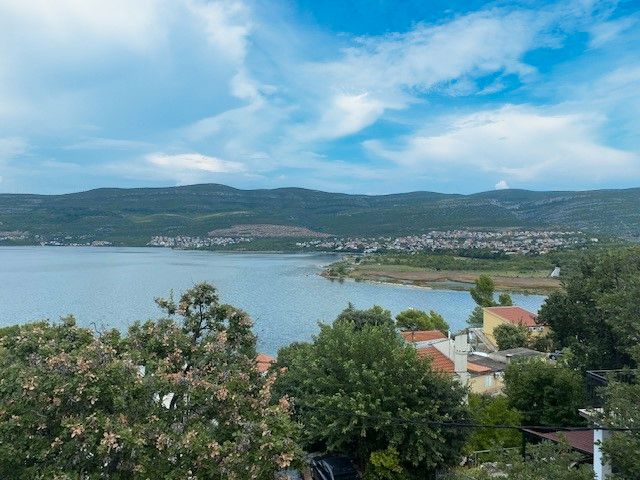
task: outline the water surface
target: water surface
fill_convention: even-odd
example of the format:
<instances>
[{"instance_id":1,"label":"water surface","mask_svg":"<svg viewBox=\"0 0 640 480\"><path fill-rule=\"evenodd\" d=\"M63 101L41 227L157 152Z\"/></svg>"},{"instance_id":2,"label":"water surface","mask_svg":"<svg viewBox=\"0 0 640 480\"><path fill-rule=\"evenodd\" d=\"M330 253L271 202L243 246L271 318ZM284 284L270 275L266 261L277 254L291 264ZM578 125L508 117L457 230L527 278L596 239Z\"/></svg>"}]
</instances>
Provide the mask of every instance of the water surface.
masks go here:
<instances>
[{"instance_id":1,"label":"water surface","mask_svg":"<svg viewBox=\"0 0 640 480\"><path fill-rule=\"evenodd\" d=\"M296 340L308 340L317 330L317 321L330 322L351 301L358 309L380 304L395 314L406 308L434 309L443 315L453 330L462 328L474 305L468 292L430 289L397 285L330 281L318 275L322 267L338 258L329 254L286 254L230 253L143 248L43 247L0 247L0 326L48 318L54 320L68 314L74 314L80 324L124 329L134 321L160 317L161 313L152 300L158 296L167 296L172 289L176 294L200 281L212 282L218 288L221 300L244 309L252 316L259 339L259 349L272 354L280 347ZM535 312L544 300L544 296L515 294L515 303Z\"/></svg>"}]
</instances>

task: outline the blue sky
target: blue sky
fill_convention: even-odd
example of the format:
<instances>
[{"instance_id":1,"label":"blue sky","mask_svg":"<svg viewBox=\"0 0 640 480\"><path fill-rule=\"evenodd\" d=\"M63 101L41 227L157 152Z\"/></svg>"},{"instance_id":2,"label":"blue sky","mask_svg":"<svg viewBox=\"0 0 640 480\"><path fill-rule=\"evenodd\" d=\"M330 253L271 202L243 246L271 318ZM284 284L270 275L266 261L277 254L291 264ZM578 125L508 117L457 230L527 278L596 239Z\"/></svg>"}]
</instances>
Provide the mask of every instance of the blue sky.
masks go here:
<instances>
[{"instance_id":1,"label":"blue sky","mask_svg":"<svg viewBox=\"0 0 640 480\"><path fill-rule=\"evenodd\" d=\"M244 188L304 187L341 192L386 193L419 190L467 193L501 188L522 188L540 190L640 187L640 1L606 2L583 0L505 2L389 0L272 1L264 0L135 0L0 0L0 192L62 193L101 187L163 186L213 182Z\"/></svg>"}]
</instances>

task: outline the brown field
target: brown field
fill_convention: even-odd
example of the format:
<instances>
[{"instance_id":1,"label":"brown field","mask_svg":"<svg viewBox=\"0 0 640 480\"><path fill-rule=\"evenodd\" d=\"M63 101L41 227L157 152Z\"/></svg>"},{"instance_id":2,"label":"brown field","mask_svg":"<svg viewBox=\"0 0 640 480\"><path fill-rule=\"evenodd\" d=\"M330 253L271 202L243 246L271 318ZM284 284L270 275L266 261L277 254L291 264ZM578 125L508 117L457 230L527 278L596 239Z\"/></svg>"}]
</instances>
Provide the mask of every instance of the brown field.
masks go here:
<instances>
[{"instance_id":1,"label":"brown field","mask_svg":"<svg viewBox=\"0 0 640 480\"><path fill-rule=\"evenodd\" d=\"M531 293L549 293L560 288L561 284L559 280L545 276L541 273L523 274L496 272L484 272L445 270L437 271L433 270L379 266L356 267L348 276L356 280L398 283L437 288L451 288L466 289L470 288L477 277L482 273L488 273L496 283L496 290Z\"/></svg>"}]
</instances>

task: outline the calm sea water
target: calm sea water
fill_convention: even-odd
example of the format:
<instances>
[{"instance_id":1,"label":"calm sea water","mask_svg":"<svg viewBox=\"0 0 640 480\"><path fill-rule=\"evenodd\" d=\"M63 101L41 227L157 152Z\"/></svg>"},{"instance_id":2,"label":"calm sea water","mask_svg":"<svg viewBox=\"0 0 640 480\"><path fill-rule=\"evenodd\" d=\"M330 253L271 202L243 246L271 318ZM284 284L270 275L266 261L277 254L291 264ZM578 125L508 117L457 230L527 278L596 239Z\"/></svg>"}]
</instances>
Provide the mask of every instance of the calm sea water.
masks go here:
<instances>
[{"instance_id":1,"label":"calm sea water","mask_svg":"<svg viewBox=\"0 0 640 480\"><path fill-rule=\"evenodd\" d=\"M318 275L322 267L337 258L327 254L258 254L206 252L143 248L37 247L1 247L0 252L0 326L47 318L55 320L72 312L81 324L124 329L133 321L159 317L161 313L153 301L157 296L168 296L172 289L176 294L198 282L207 281L217 285L222 302L243 308L252 316L259 339L259 350L273 354L280 347L293 341L310 339L317 330L317 321L331 322L349 302L362 309L378 303L395 313L407 308L434 309L442 314L454 330L463 327L474 305L468 292L439 290L380 284L330 281ZM535 312L545 299L541 295L513 295L513 302Z\"/></svg>"}]
</instances>

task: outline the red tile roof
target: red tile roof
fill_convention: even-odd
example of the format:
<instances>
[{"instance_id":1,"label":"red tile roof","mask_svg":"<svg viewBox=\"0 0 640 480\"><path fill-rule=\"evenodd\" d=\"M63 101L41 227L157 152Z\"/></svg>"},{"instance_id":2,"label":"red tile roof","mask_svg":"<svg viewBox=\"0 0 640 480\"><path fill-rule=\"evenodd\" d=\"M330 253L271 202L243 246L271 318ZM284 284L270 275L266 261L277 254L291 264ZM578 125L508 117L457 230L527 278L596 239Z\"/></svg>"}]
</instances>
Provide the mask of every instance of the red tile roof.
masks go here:
<instances>
[{"instance_id":1,"label":"red tile roof","mask_svg":"<svg viewBox=\"0 0 640 480\"><path fill-rule=\"evenodd\" d=\"M404 331L400 332L401 336L408 342L414 342L412 343L443 339L447 338L441 331L437 330L428 330L426 331Z\"/></svg>"},{"instance_id":2,"label":"red tile roof","mask_svg":"<svg viewBox=\"0 0 640 480\"><path fill-rule=\"evenodd\" d=\"M434 347L428 347L426 348L422 348L417 350L418 356L422 358L427 357L431 358L431 367L435 370L443 372L455 373L454 362Z\"/></svg>"},{"instance_id":3,"label":"red tile roof","mask_svg":"<svg viewBox=\"0 0 640 480\"><path fill-rule=\"evenodd\" d=\"M417 349L418 356L422 358L427 357L431 358L431 366L434 370L442 372L451 373L455 373L455 366L453 361L435 347L428 347L426 348L421 348ZM491 371L491 369L487 367L468 362L467 367L468 372L473 373L486 373Z\"/></svg>"},{"instance_id":4,"label":"red tile roof","mask_svg":"<svg viewBox=\"0 0 640 480\"><path fill-rule=\"evenodd\" d=\"M256 364L257 370L261 373L266 373L272 364L276 362L275 358L269 355L263 353L259 353L256 358Z\"/></svg>"},{"instance_id":5,"label":"red tile roof","mask_svg":"<svg viewBox=\"0 0 640 480\"><path fill-rule=\"evenodd\" d=\"M494 307L485 307L486 310L515 325L530 327L537 326L537 315L517 306L498 306Z\"/></svg>"},{"instance_id":6,"label":"red tile roof","mask_svg":"<svg viewBox=\"0 0 640 480\"><path fill-rule=\"evenodd\" d=\"M594 430L578 431L543 432L527 429L525 431L541 438L544 438L556 442L560 442L563 435L571 447L576 450L593 455L594 449Z\"/></svg>"}]
</instances>

